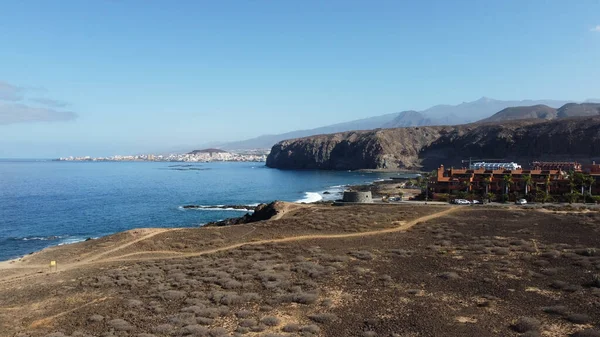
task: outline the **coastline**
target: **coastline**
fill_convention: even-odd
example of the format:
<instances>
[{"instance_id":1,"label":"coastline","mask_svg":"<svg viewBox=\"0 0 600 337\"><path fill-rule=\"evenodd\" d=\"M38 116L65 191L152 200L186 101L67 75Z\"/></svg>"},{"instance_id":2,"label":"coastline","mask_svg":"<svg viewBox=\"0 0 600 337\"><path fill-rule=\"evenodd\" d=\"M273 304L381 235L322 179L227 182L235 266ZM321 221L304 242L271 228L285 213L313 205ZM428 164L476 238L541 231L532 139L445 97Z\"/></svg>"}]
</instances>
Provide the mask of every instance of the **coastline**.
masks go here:
<instances>
[{"instance_id":1,"label":"coastline","mask_svg":"<svg viewBox=\"0 0 600 337\"><path fill-rule=\"evenodd\" d=\"M310 204L329 203L341 199L344 191L349 189L372 190L376 191L377 187L388 183L392 181L391 177L370 177L365 174L365 183L359 184L344 184L340 185L326 186L316 191L305 191L302 198L286 202L297 204ZM181 211L216 211L220 210L227 211L234 211L242 214L216 221L205 222L194 226L184 228L194 228L206 226L210 224L225 222L236 222L236 220L244 218L248 214L252 214L259 203L250 203L245 205L181 205L176 207ZM96 240L134 230L138 230L145 227L136 227L114 232L99 236L91 236L73 241L61 242L59 241L39 249L5 260L0 260L0 269L4 268L9 265L19 262L23 259L39 253L45 250L61 246L67 246L91 240ZM400 174L417 174L413 172L394 172ZM153 226L156 228L174 228L172 227L167 227ZM362 173L383 173L365 171ZM375 191L374 196L378 194Z\"/></svg>"}]
</instances>

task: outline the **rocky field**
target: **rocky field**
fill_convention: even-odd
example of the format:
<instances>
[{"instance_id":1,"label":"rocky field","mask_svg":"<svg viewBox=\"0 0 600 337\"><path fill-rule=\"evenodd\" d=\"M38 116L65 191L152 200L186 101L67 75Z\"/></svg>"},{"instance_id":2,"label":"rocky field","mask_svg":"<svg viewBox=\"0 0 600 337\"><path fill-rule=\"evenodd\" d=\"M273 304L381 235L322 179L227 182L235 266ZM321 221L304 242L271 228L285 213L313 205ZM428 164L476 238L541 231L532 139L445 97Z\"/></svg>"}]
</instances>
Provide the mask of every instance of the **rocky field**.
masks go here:
<instances>
[{"instance_id":1,"label":"rocky field","mask_svg":"<svg viewBox=\"0 0 600 337\"><path fill-rule=\"evenodd\" d=\"M139 337L182 336L600 336L600 213L594 212L533 210L514 208L378 205L332 207L326 205L280 206L284 212L273 220L232 226L174 230L137 230L98 240L47 250L13 263L0 266L0 336L135 336ZM50 272L44 263L52 258L59 261L58 272Z\"/></svg>"}]
</instances>

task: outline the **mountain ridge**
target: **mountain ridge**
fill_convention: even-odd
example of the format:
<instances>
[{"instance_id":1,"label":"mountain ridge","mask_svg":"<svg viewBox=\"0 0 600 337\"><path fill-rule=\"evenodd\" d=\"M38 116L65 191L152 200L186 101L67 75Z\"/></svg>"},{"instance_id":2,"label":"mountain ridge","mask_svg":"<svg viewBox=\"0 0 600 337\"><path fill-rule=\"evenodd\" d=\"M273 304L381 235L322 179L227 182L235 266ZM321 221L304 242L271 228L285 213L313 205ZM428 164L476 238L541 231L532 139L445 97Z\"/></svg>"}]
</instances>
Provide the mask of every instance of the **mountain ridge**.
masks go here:
<instances>
[{"instance_id":1,"label":"mountain ridge","mask_svg":"<svg viewBox=\"0 0 600 337\"><path fill-rule=\"evenodd\" d=\"M356 131L308 137L283 141L274 145L267 159L266 165L271 168L296 169L354 170L362 169L421 170L431 170L442 164L448 166L461 166L461 160L471 157L480 158L503 158L504 160L528 163L535 160L576 160L584 163L600 158L600 116L593 117L572 117L547 121L532 119L509 121L498 123L476 123L454 126L432 126Z\"/></svg>"},{"instance_id":2,"label":"mountain ridge","mask_svg":"<svg viewBox=\"0 0 600 337\"><path fill-rule=\"evenodd\" d=\"M390 127L445 125L455 125L475 122L488 117L505 108L517 106L542 104L557 108L575 101L569 100L550 100L546 99L538 100L512 100L506 101L493 99L488 97L482 97L474 101L461 103L456 105L445 104L435 105L422 111L409 110L370 117L330 125L317 128L292 131L280 134L270 135L263 135L245 140L221 143L212 143L209 147L218 147L229 150L264 148L270 148L279 141L316 135L357 130L367 130ZM421 119L415 119L415 112L421 115Z\"/></svg>"}]
</instances>

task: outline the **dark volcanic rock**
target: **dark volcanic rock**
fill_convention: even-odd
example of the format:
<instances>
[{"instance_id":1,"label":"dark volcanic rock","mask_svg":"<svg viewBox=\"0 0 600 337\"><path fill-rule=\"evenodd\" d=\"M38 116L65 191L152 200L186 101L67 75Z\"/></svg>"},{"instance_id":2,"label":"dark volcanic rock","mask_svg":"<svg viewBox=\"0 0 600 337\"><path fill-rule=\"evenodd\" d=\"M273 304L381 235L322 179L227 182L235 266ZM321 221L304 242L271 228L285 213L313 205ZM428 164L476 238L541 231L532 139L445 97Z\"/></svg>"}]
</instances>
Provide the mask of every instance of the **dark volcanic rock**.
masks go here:
<instances>
[{"instance_id":1,"label":"dark volcanic rock","mask_svg":"<svg viewBox=\"0 0 600 337\"><path fill-rule=\"evenodd\" d=\"M493 158L519 162L525 165L534 160L575 160L585 163L600 157L600 117L547 120L520 120L497 124L479 123L455 126L419 127L358 131L316 136L283 141L273 146L266 163L268 167L284 169L317 169L340 170L373 169L420 169L431 170L441 165L462 167L461 160L470 158Z\"/></svg>"},{"instance_id":2,"label":"dark volcanic rock","mask_svg":"<svg viewBox=\"0 0 600 337\"><path fill-rule=\"evenodd\" d=\"M228 219L216 222L209 223L204 226L223 226L243 224L266 220L270 219L278 213L282 202L275 201L268 204L260 204L255 208L253 213L248 213L241 217Z\"/></svg>"}]
</instances>

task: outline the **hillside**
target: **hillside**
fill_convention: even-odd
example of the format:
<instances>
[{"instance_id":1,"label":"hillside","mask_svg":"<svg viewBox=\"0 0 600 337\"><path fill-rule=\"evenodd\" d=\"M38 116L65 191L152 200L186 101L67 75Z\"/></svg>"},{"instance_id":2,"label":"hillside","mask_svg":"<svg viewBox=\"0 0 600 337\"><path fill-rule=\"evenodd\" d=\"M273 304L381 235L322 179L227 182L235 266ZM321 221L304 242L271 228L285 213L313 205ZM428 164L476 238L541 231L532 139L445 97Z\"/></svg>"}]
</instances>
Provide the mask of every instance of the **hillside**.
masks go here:
<instances>
[{"instance_id":1,"label":"hillside","mask_svg":"<svg viewBox=\"0 0 600 337\"><path fill-rule=\"evenodd\" d=\"M530 106L512 107L504 109L495 114L488 118L481 120L481 122L497 122L520 119L538 119L551 120L557 118L557 110L548 106L544 105L533 105L535 106Z\"/></svg>"},{"instance_id":2,"label":"hillside","mask_svg":"<svg viewBox=\"0 0 600 337\"><path fill-rule=\"evenodd\" d=\"M560 210L510 206L498 207L479 206L475 207L380 203L339 207L323 204L306 205L277 203L274 210L282 212L269 220L231 226L211 227L138 229L84 242L50 248L14 261L0 262L0 337L209 337L241 336L262 337L359 337L381 336L425 337L434 336L455 337L598 336L600 284L597 275L600 222L600 212L592 209L565 208ZM48 261L58 261L58 271L48 269Z\"/></svg>"},{"instance_id":3,"label":"hillside","mask_svg":"<svg viewBox=\"0 0 600 337\"><path fill-rule=\"evenodd\" d=\"M239 141L206 145L230 150L268 148L279 141L316 135L343 132L355 130L368 130L380 128L391 128L417 126L444 125L455 125L473 122L486 118L501 110L509 107L537 105L541 104L557 108L571 101L553 100L515 100L505 101L483 97L477 100L453 105L446 104L436 105L421 111L410 110L361 119L310 129L294 131L280 134L272 134Z\"/></svg>"},{"instance_id":4,"label":"hillside","mask_svg":"<svg viewBox=\"0 0 600 337\"><path fill-rule=\"evenodd\" d=\"M522 106L506 108L488 118L482 120L479 122L497 122L522 119L537 119L550 120L558 118L581 117L600 116L600 104L596 103L583 103L579 104L575 103L568 103L557 109L544 105Z\"/></svg>"},{"instance_id":5,"label":"hillside","mask_svg":"<svg viewBox=\"0 0 600 337\"><path fill-rule=\"evenodd\" d=\"M415 111L403 111L396 117L391 121L381 126L383 128L396 128L400 127L421 126L433 125L436 123L430 119L422 113Z\"/></svg>"},{"instance_id":6,"label":"hillside","mask_svg":"<svg viewBox=\"0 0 600 337\"><path fill-rule=\"evenodd\" d=\"M210 153L227 153L227 151L215 148L207 148L209 149L195 150L188 153L189 154L193 154Z\"/></svg>"},{"instance_id":7,"label":"hillside","mask_svg":"<svg viewBox=\"0 0 600 337\"><path fill-rule=\"evenodd\" d=\"M562 118L580 116L595 116L600 115L600 103L585 103L579 104L573 103L566 104L557 110L557 117Z\"/></svg>"},{"instance_id":8,"label":"hillside","mask_svg":"<svg viewBox=\"0 0 600 337\"><path fill-rule=\"evenodd\" d=\"M482 123L452 126L418 127L349 132L317 136L283 141L274 145L267 159L267 167L286 169L316 169L339 170L374 169L418 169L431 170L442 164L449 166L461 166L461 160L469 158L496 158L524 163L539 159L552 160L577 160L585 163L600 156L600 117L559 119L550 121L530 120L513 121L502 123Z\"/></svg>"}]
</instances>

